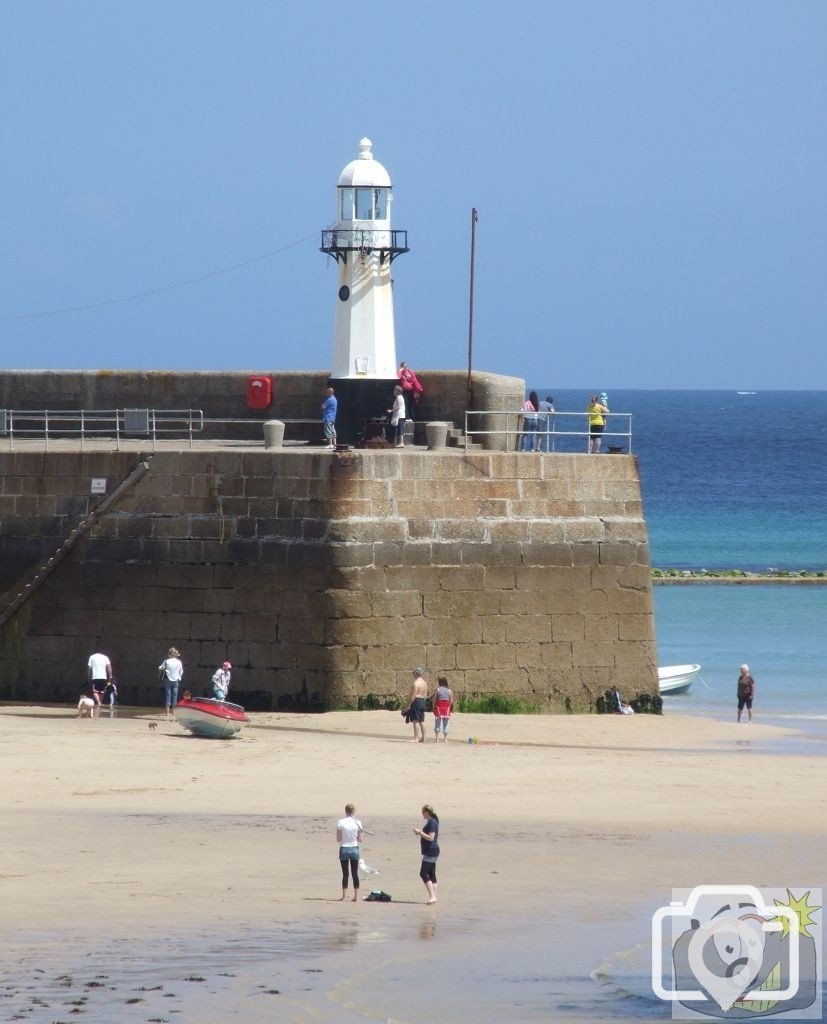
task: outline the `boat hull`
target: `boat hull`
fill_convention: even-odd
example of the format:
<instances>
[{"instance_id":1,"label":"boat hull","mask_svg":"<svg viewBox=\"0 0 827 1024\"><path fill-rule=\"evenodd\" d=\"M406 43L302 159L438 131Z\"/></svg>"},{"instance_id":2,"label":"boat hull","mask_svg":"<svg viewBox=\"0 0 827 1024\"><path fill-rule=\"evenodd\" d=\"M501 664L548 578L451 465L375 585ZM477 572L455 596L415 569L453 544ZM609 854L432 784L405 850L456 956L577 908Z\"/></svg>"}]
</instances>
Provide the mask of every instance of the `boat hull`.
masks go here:
<instances>
[{"instance_id":1,"label":"boat hull","mask_svg":"<svg viewBox=\"0 0 827 1024\"><path fill-rule=\"evenodd\" d=\"M182 701L174 707L174 714L176 721L196 736L204 738L226 739L234 737L250 720L241 706L224 701L207 698L197 698L187 701Z\"/></svg>"},{"instance_id":2,"label":"boat hull","mask_svg":"<svg viewBox=\"0 0 827 1024\"><path fill-rule=\"evenodd\" d=\"M674 695L688 692L701 670L701 666L697 664L689 664L685 665L658 667L659 688L661 695Z\"/></svg>"}]
</instances>

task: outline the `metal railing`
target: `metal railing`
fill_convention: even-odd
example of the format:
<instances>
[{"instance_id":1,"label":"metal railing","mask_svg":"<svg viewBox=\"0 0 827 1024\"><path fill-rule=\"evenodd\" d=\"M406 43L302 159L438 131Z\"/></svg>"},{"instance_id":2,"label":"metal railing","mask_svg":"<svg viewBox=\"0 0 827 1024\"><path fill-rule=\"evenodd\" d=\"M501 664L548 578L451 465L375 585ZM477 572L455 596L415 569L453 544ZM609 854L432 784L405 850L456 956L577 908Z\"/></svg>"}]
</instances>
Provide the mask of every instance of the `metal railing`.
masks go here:
<instances>
[{"instance_id":1,"label":"metal railing","mask_svg":"<svg viewBox=\"0 0 827 1024\"><path fill-rule=\"evenodd\" d=\"M465 446L488 437L503 438L505 451L538 451L548 453L588 453L590 448L589 412L539 412L533 417L527 417L524 411L470 410L465 412ZM600 451L611 453L632 452L632 413L609 413L604 415L605 427L600 436ZM537 423L535 427L526 426L526 421Z\"/></svg>"},{"instance_id":2,"label":"metal railing","mask_svg":"<svg viewBox=\"0 0 827 1024\"><path fill-rule=\"evenodd\" d=\"M353 251L371 253L376 250L400 253L409 251L407 243L407 229L358 228L348 229L334 228L323 230L320 250L332 255L344 251Z\"/></svg>"},{"instance_id":3,"label":"metal railing","mask_svg":"<svg viewBox=\"0 0 827 1024\"><path fill-rule=\"evenodd\" d=\"M147 438L155 451L158 440L167 437L183 437L193 446L194 435L204 430L204 418L202 410L162 410L143 408L107 410L28 410L0 409L0 438L7 438L10 449L14 449L15 441L34 440L43 442L47 450L51 441L78 440L82 451L86 442L101 439L112 439L118 451L122 441Z\"/></svg>"}]
</instances>

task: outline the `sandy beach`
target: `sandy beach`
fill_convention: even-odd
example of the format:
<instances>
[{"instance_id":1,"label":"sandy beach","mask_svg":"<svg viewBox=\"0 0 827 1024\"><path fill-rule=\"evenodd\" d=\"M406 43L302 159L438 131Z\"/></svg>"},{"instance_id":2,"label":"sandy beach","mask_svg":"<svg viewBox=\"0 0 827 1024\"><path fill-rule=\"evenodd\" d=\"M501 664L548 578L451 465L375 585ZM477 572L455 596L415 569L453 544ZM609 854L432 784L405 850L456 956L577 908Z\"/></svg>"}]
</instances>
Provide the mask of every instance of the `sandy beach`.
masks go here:
<instances>
[{"instance_id":1,"label":"sandy beach","mask_svg":"<svg viewBox=\"0 0 827 1024\"><path fill-rule=\"evenodd\" d=\"M40 1022L118 1020L311 1021L417 1020L429 986L445 1010L467 1020L663 1019L669 1008L619 999L589 974L623 950L645 951L650 916L675 887L703 884L820 885L827 757L796 753L795 735L757 722L749 726L683 717L454 716L449 744L412 744L398 713L262 714L233 742L198 740L161 716L122 711L93 720L74 718L74 709L5 707L0 712L0 759L3 850L0 883L4 913L0 1016ZM380 887L394 896L392 904L342 903L334 824L349 800L370 832L362 848L364 860L380 870L362 888ZM415 827L424 801L436 806L442 825L438 906L425 907Z\"/></svg>"}]
</instances>

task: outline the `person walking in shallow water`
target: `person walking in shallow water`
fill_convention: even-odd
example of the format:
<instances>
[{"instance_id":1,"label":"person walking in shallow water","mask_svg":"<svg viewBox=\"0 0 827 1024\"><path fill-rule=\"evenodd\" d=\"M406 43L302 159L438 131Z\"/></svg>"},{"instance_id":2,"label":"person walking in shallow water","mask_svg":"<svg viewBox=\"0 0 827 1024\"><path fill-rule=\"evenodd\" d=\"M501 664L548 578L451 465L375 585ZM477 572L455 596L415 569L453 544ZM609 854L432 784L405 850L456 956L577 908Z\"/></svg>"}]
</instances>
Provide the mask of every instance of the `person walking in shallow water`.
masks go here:
<instances>
[{"instance_id":1,"label":"person walking in shallow water","mask_svg":"<svg viewBox=\"0 0 827 1024\"><path fill-rule=\"evenodd\" d=\"M740 722L743 710L747 708L748 722L752 722L752 707L755 690L755 681L751 675L747 664L740 665L740 672L737 683L737 696L738 702L737 721Z\"/></svg>"},{"instance_id":2,"label":"person walking in shallow water","mask_svg":"<svg viewBox=\"0 0 827 1024\"><path fill-rule=\"evenodd\" d=\"M420 837L422 863L421 861L420 875L428 894L427 904L435 904L437 900L437 888L436 863L440 853L438 838L439 834L439 819L432 805L425 804L421 810L425 825L412 831Z\"/></svg>"},{"instance_id":3,"label":"person walking in shallow water","mask_svg":"<svg viewBox=\"0 0 827 1024\"><path fill-rule=\"evenodd\" d=\"M347 895L349 870L352 877L354 890L352 901L357 901L359 893L359 880L358 869L360 856L359 847L363 834L362 824L355 816L355 805L347 804L345 808L345 817L337 821L336 838L339 845L339 857L342 874L342 893L340 901L344 901Z\"/></svg>"}]
</instances>

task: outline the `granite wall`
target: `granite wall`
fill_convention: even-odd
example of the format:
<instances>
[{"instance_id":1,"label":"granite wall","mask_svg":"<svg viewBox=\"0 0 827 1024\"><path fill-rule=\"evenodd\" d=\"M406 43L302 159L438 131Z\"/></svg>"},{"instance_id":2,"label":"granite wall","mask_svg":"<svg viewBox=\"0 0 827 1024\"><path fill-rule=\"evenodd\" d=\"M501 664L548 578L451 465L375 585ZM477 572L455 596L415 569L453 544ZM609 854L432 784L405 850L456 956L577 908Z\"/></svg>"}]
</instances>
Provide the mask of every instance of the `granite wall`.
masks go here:
<instances>
[{"instance_id":1,"label":"granite wall","mask_svg":"<svg viewBox=\"0 0 827 1024\"><path fill-rule=\"evenodd\" d=\"M109 510L24 606L0 630L0 699L75 701L84 684L86 658L97 647L111 654L124 704L159 704L156 667L172 643L182 651L188 687L206 692L212 670L226 658L234 664L234 696L253 707L355 707L361 699L406 694L412 666L423 664L432 678L444 673L459 694L503 693L552 709L588 710L610 683L627 695L658 690L647 536L635 457L491 452L361 451L331 453L298 449L239 451L216 450L146 453L0 452L0 614L38 564L50 555L100 498L90 494L91 478L106 478L109 493L146 457L150 470Z\"/></svg>"}]
</instances>

